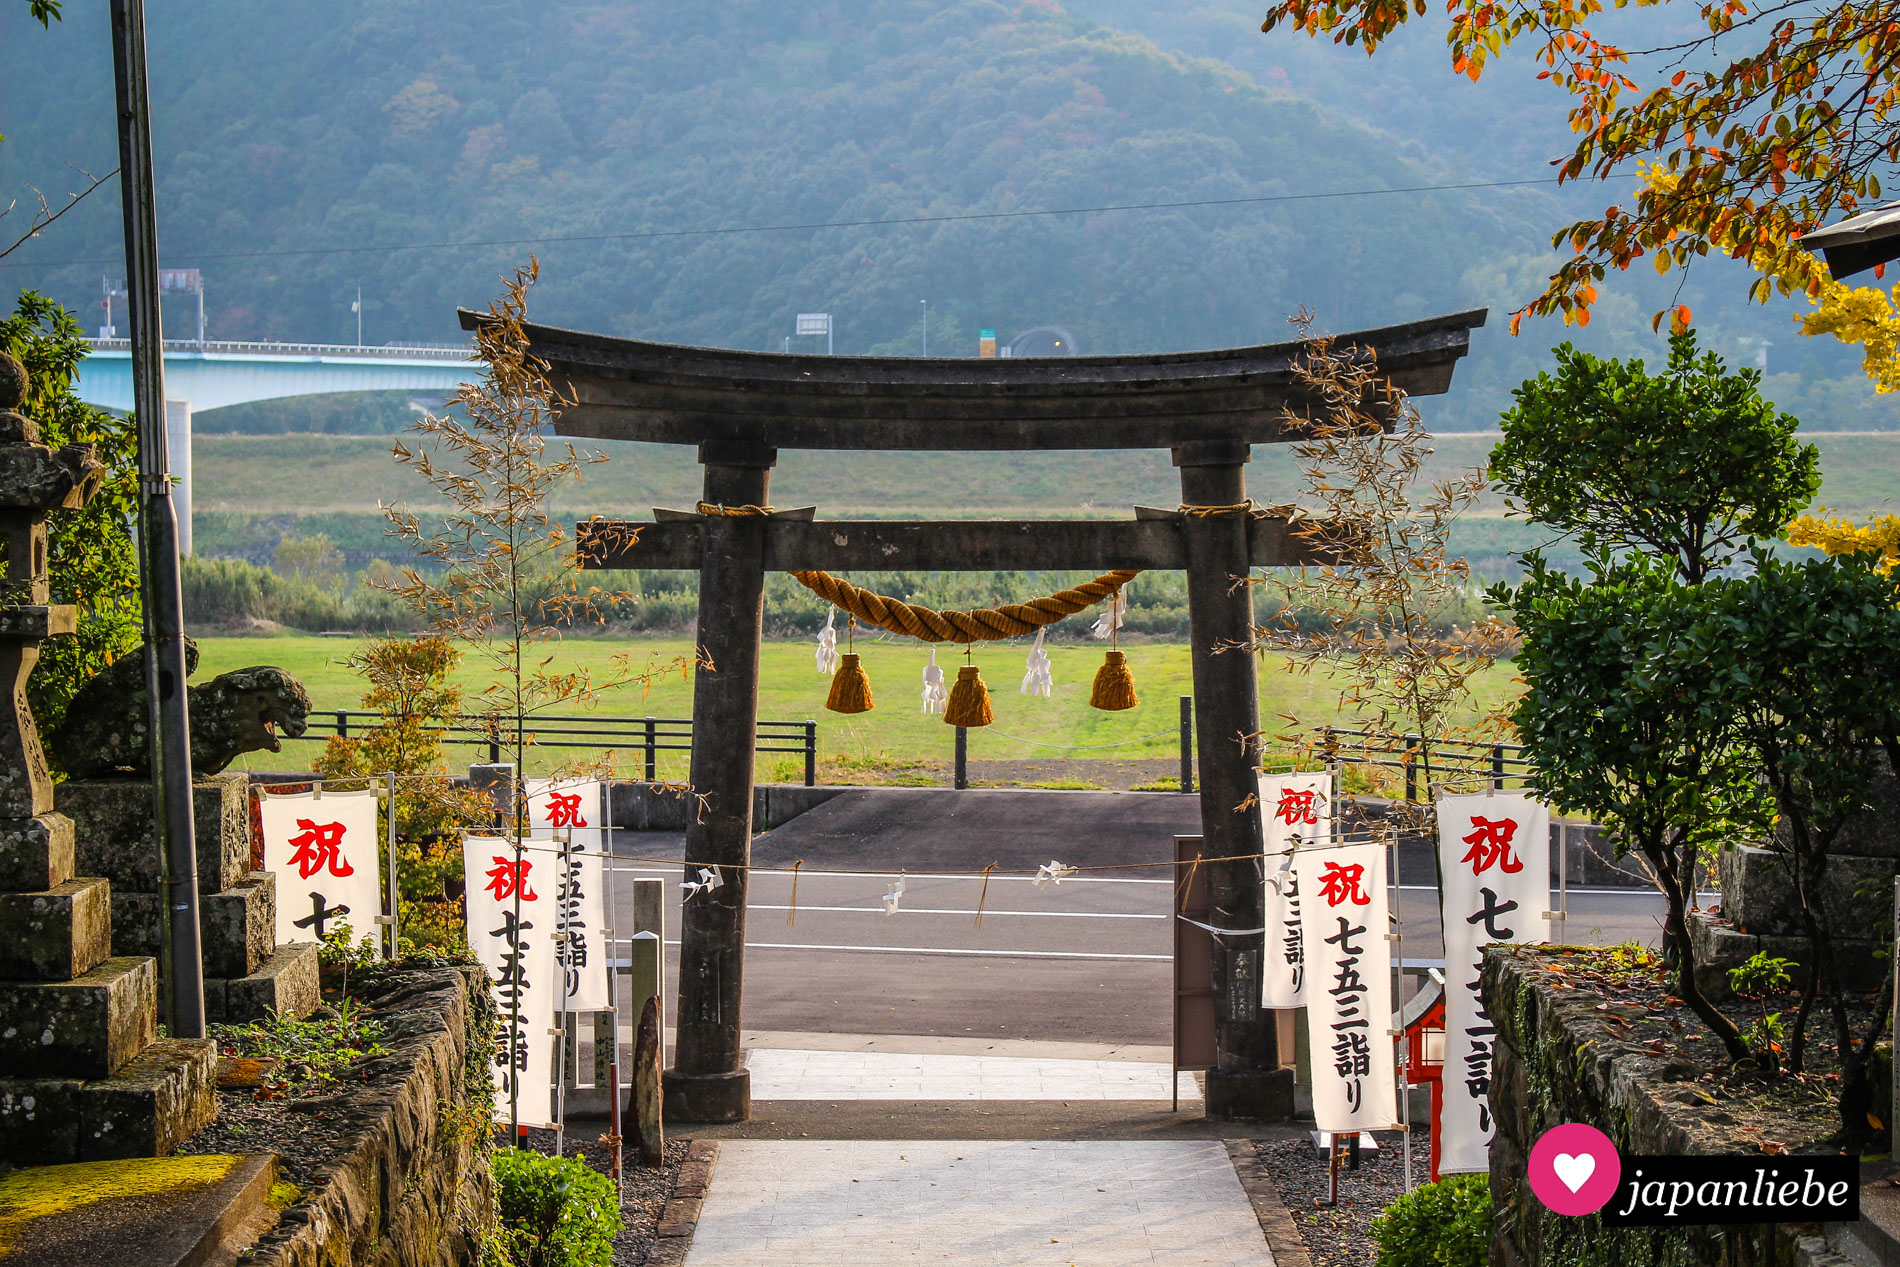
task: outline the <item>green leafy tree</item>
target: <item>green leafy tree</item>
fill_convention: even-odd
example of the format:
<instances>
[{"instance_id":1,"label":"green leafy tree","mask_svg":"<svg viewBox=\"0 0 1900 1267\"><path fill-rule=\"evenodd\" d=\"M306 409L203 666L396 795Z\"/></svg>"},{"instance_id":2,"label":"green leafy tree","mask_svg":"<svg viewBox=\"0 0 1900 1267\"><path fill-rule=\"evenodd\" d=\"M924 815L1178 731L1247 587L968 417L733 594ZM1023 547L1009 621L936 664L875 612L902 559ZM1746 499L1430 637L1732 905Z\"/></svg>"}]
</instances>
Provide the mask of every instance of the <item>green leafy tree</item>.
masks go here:
<instances>
[{"instance_id":1,"label":"green leafy tree","mask_svg":"<svg viewBox=\"0 0 1900 1267\"><path fill-rule=\"evenodd\" d=\"M377 639L368 643L345 662L368 680L362 706L380 713L379 722L359 735L331 737L314 770L328 778L372 780L392 772L398 777L394 809L401 934L418 945L456 948L466 945L459 899L450 895L462 876L461 841L465 825L487 821L490 805L481 793L456 787L449 778L443 748L443 721L462 711L462 692L448 680L462 654L454 644L439 636Z\"/></svg>"},{"instance_id":2,"label":"green leafy tree","mask_svg":"<svg viewBox=\"0 0 1900 1267\"><path fill-rule=\"evenodd\" d=\"M1869 1062L1888 1021L1882 1005L1858 1032L1852 1022L1836 937L1846 923L1887 928L1880 904L1861 914L1838 908L1828 891L1831 848L1848 821L1868 808L1881 750L1896 751L1900 714L1891 691L1890 657L1900 638L1900 578L1882 574L1868 556L1788 563L1761 551L1749 576L1719 583L1700 641L1711 651L1700 667L1734 712L1735 739L1771 797L1778 822L1767 843L1787 856L1808 942L1807 971L1789 1045L1789 1069L1804 1071L1809 1017L1818 997L1826 1001L1840 1067L1840 1143L1857 1154L1868 1137L1872 1093ZM1891 998L1895 962L1889 953L1886 982L1877 999Z\"/></svg>"},{"instance_id":3,"label":"green leafy tree","mask_svg":"<svg viewBox=\"0 0 1900 1267\"><path fill-rule=\"evenodd\" d=\"M1797 440L1798 419L1760 397L1760 373L1748 368L1731 373L1714 353L1699 354L1693 333L1672 337L1666 369L1652 376L1642 360L1601 359L1564 344L1554 350L1557 367L1521 384L1501 421L1504 437L1491 454L1490 475L1516 508L1549 527L1580 536L1585 548L1635 549L1672 561L1682 580L1695 585L1736 556L1750 538L1773 538L1819 491L1818 450Z\"/></svg>"},{"instance_id":4,"label":"green leafy tree","mask_svg":"<svg viewBox=\"0 0 1900 1267\"><path fill-rule=\"evenodd\" d=\"M320 533L307 537L284 537L274 551L273 566L278 573L289 578L307 582L328 593L340 594L345 587L344 556L327 534Z\"/></svg>"},{"instance_id":5,"label":"green leafy tree","mask_svg":"<svg viewBox=\"0 0 1900 1267\"><path fill-rule=\"evenodd\" d=\"M1737 1025L1705 996L1696 980L1694 950L1688 923L1698 863L1704 853L1737 835L1759 834L1769 814L1753 767L1732 742L1736 702L1719 682L1714 666L1728 663L1734 654L1712 618L1721 594L1710 587L1679 584L1669 563L1637 556L1617 562L1599 555L1589 581L1549 569L1534 553L1529 574L1515 591L1499 588L1493 596L1511 608L1524 639L1515 663L1526 686L1512 716L1532 769L1531 784L1554 805L1588 816L1605 828L1618 853L1640 853L1668 905L1662 936L1678 993L1737 1061L1751 1054ZM1756 1054L1772 1067L1772 1050Z\"/></svg>"},{"instance_id":6,"label":"green leafy tree","mask_svg":"<svg viewBox=\"0 0 1900 1267\"><path fill-rule=\"evenodd\" d=\"M53 511L49 518L49 568L51 601L77 607L76 632L47 639L28 685L29 700L43 732L57 726L78 687L138 645L141 636L137 549L131 530L137 513L137 432L133 418L112 416L79 400L72 387L87 348L75 319L53 302L31 291L22 294L13 315L0 323L0 345L26 364L32 387L21 411L39 426L42 443L55 447L73 443L91 443L105 466L104 484L84 509Z\"/></svg>"}]
</instances>

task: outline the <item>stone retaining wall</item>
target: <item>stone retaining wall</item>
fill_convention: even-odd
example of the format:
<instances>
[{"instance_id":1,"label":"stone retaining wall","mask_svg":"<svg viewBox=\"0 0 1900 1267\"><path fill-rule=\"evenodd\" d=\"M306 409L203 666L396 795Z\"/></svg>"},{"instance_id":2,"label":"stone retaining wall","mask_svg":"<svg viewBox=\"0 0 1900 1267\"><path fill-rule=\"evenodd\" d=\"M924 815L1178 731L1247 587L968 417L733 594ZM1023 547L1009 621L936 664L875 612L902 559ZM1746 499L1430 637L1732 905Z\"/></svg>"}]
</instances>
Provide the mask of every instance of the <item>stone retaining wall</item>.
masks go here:
<instances>
[{"instance_id":1,"label":"stone retaining wall","mask_svg":"<svg viewBox=\"0 0 1900 1267\"><path fill-rule=\"evenodd\" d=\"M1701 1104L1691 1089L1701 1067L1677 1057L1654 1055L1605 1024L1600 992L1556 988L1535 949L1494 948L1486 952L1481 985L1483 1003L1497 1030L1490 1098L1496 1129L1490 1152L1490 1184L1496 1224L1490 1267L1609 1267L1653 1263L1682 1267L1795 1267L1798 1237L1815 1230L1797 1225L1755 1225L1711 1228L1606 1230L1597 1217L1552 1216L1530 1192L1526 1181L1528 1149L1546 1129L1565 1122L1584 1122L1603 1130L1623 1154L1758 1154L1760 1137L1742 1133L1734 1116Z\"/></svg>"},{"instance_id":2,"label":"stone retaining wall","mask_svg":"<svg viewBox=\"0 0 1900 1267\"><path fill-rule=\"evenodd\" d=\"M348 1086L321 1107L347 1121L358 1138L353 1150L323 1176L322 1186L303 1195L258 1242L245 1262L265 1267L468 1267L480 1261L480 1243L494 1224L494 1203L487 1161L490 1110L472 1099L487 1083L494 1014L484 975L476 968L397 968L353 991L387 1028L387 1055L352 1066L351 1073L368 1075L367 1083Z\"/></svg>"}]
</instances>

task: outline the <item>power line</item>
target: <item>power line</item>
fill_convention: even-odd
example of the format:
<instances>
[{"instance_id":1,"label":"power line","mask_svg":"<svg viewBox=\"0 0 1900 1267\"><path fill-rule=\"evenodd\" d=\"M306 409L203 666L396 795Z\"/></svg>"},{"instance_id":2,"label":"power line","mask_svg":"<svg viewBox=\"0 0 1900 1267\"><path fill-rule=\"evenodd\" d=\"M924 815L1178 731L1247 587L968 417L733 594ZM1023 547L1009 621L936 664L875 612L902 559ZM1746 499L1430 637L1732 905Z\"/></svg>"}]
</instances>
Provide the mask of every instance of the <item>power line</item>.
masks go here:
<instances>
[{"instance_id":1,"label":"power line","mask_svg":"<svg viewBox=\"0 0 1900 1267\"><path fill-rule=\"evenodd\" d=\"M454 242L448 241L237 252L172 252L172 258L201 261L371 254L418 250L478 249L497 247L617 242L866 227L885 227L1158 210L1268 204L1327 199L1503 188L1558 183L1556 176L1513 180L1216 199L1205 199L1047 209L1035 209L891 218L664 230L610 234L545 236ZM114 258L96 258L34 263L0 264L0 268L46 268L115 263Z\"/></svg>"}]
</instances>

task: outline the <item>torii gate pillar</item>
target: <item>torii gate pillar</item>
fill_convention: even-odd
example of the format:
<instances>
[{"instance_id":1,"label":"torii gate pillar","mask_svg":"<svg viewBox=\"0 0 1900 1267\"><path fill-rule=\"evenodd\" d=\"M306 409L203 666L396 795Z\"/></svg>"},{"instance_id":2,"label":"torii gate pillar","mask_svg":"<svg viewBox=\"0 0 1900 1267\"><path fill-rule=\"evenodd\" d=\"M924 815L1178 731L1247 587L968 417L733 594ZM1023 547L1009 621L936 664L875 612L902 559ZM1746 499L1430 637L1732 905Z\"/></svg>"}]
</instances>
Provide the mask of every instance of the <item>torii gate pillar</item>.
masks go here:
<instances>
[{"instance_id":1,"label":"torii gate pillar","mask_svg":"<svg viewBox=\"0 0 1900 1267\"><path fill-rule=\"evenodd\" d=\"M1258 789L1261 726L1250 584L1249 515L1242 512L1184 518L1193 682L1196 705L1203 848L1209 858L1258 854L1263 838ZM1275 1015L1261 1007L1264 934L1216 938L1214 964L1217 1064L1206 1076L1205 1099L1208 1116L1227 1119L1286 1120L1293 1115L1294 1070L1280 1068ZM1173 463L1180 469L1183 506L1237 507L1246 501L1244 470L1250 445L1238 440L1207 440L1174 446ZM1215 925L1239 930L1262 927L1264 894L1258 860L1247 858L1206 867Z\"/></svg>"},{"instance_id":2,"label":"torii gate pillar","mask_svg":"<svg viewBox=\"0 0 1900 1267\"><path fill-rule=\"evenodd\" d=\"M711 1123L744 1121L750 1117L749 1075L739 1052L746 906L753 818L755 749L767 522L763 516L707 516L701 536L700 582L696 640L710 664L695 673L690 781L700 803L687 828L684 857L694 866L720 866L723 884L682 905L677 1033L673 1066L664 1072L663 1086L668 1115L682 1120ZM776 449L724 441L700 445L705 503L730 506L765 506Z\"/></svg>"}]
</instances>

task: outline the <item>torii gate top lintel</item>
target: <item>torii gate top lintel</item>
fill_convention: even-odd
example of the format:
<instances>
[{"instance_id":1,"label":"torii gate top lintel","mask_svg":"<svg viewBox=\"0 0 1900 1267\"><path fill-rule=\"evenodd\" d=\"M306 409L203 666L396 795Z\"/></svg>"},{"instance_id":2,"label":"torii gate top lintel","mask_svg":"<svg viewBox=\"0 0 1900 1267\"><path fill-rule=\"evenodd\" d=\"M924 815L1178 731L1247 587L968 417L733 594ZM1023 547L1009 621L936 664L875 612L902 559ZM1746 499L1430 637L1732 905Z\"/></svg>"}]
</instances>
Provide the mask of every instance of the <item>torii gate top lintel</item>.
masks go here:
<instances>
[{"instance_id":1,"label":"torii gate top lintel","mask_svg":"<svg viewBox=\"0 0 1900 1267\"><path fill-rule=\"evenodd\" d=\"M560 433L584 438L706 445L757 445L780 449L883 450L1058 450L1173 447L1206 439L1268 444L1289 439L1282 411L1300 398L1292 369L1302 349L1298 341L1251 347L1152 355L998 359L866 357L748 352L657 343L528 324L532 353L547 362L556 388L576 401L557 419ZM1487 310L1479 309L1337 336L1338 344L1373 349L1383 375L1411 395L1437 395L1449 389L1455 362L1468 353L1470 330L1484 324ZM463 309L462 327L474 330L487 315Z\"/></svg>"}]
</instances>

